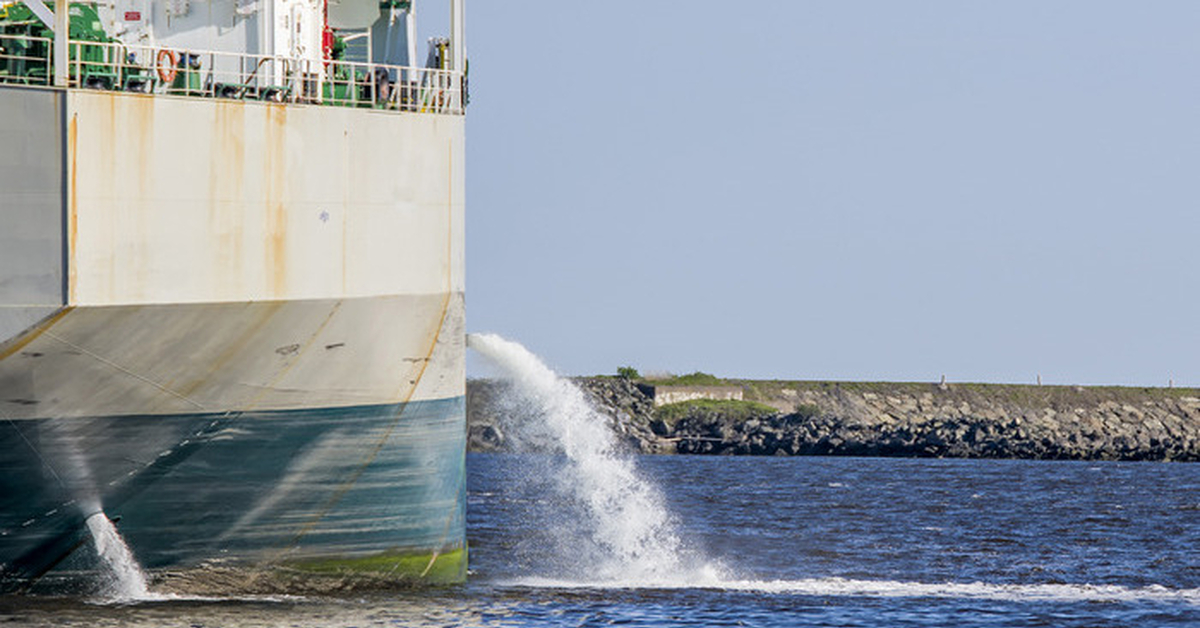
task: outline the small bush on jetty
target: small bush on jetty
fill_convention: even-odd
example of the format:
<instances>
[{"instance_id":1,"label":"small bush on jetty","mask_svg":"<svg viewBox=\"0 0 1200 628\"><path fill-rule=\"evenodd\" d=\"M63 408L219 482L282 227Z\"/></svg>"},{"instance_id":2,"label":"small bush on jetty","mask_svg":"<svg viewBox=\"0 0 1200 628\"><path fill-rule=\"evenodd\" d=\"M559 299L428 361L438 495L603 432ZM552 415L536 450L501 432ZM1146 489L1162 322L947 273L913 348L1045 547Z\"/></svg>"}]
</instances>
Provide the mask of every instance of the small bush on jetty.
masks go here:
<instances>
[{"instance_id":1,"label":"small bush on jetty","mask_svg":"<svg viewBox=\"0 0 1200 628\"><path fill-rule=\"evenodd\" d=\"M641 379L641 376L637 369L631 366L622 366L617 368L617 376L622 379L631 380Z\"/></svg>"}]
</instances>

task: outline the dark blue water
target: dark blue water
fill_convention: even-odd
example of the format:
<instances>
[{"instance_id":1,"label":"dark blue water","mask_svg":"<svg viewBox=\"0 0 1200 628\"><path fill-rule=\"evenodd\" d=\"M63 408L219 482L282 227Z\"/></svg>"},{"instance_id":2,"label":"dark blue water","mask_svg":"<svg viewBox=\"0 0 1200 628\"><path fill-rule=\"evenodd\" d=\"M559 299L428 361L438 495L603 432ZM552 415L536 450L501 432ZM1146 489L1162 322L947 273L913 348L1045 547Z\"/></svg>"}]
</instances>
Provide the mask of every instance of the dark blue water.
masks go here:
<instances>
[{"instance_id":1,"label":"dark blue water","mask_svg":"<svg viewBox=\"0 0 1200 628\"><path fill-rule=\"evenodd\" d=\"M700 457L641 457L641 471L662 488L683 539L725 567L722 589L539 589L496 587L492 590L527 600L515 606L527 624L551 622L550 612L570 623L796 626L1200 626L1200 466L1183 464L901 459ZM477 580L495 583L520 582L537 569L537 543L547 511L546 488L527 470L538 468L537 460L503 455L472 456L469 525L474 542L473 567Z\"/></svg>"},{"instance_id":2,"label":"dark blue water","mask_svg":"<svg viewBox=\"0 0 1200 628\"><path fill-rule=\"evenodd\" d=\"M819 458L640 457L636 463L643 474L662 489L688 556L677 577L663 583L596 583L590 578L592 553L570 496L555 486L553 457L471 454L468 509L472 572L469 584L442 590L323 599L271 599L160 602L118 607L63 600L0 600L0 618L33 625L329 626L1038 626L1200 626L1200 464Z\"/></svg>"}]
</instances>

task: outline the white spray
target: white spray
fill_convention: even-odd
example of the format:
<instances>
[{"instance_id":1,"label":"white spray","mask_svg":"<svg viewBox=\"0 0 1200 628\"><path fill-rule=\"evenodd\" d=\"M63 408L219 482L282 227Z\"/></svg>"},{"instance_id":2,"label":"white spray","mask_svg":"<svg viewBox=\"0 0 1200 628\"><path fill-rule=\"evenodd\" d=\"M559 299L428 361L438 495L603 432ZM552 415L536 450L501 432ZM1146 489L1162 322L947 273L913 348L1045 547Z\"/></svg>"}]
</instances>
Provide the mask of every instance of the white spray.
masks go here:
<instances>
[{"instance_id":1,"label":"white spray","mask_svg":"<svg viewBox=\"0 0 1200 628\"><path fill-rule=\"evenodd\" d=\"M144 600L150 597L145 577L133 555L113 524L102 511L89 516L86 522L94 541L96 550L113 578L107 595L116 601L129 601Z\"/></svg>"},{"instance_id":2,"label":"white spray","mask_svg":"<svg viewBox=\"0 0 1200 628\"><path fill-rule=\"evenodd\" d=\"M521 345L490 334L470 334L467 345L499 367L515 386L515 391L531 401L536 414L545 422L544 429L565 455L565 464L558 471L557 479L582 507L592 539L605 553L599 557L577 557L573 575L598 583L619 583L635 586L686 582L693 586L716 580L715 570L707 566L697 569L682 563L683 548L660 494L639 477L631 459L617 454L617 442L604 417L591 406L583 392L568 380L561 378Z\"/></svg>"},{"instance_id":3,"label":"white spray","mask_svg":"<svg viewBox=\"0 0 1200 628\"><path fill-rule=\"evenodd\" d=\"M97 484L88 459L80 445L79 437L75 433L76 423L69 421L49 422L49 429L43 431L44 447L39 456L58 480L75 497L103 567L100 576L105 579L104 594L117 603L151 599L145 577L131 552L111 521L103 511L98 495Z\"/></svg>"}]
</instances>

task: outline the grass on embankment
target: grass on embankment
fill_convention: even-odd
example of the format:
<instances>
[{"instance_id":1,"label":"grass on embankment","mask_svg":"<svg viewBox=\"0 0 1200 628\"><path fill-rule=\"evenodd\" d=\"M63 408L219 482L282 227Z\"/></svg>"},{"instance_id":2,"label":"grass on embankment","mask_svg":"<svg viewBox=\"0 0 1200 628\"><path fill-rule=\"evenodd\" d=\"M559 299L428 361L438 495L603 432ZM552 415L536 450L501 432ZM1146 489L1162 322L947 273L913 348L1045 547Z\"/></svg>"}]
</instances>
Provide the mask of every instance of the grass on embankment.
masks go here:
<instances>
[{"instance_id":1,"label":"grass on embankment","mask_svg":"<svg viewBox=\"0 0 1200 628\"><path fill-rule=\"evenodd\" d=\"M699 399L674 403L661 406L654 410L654 417L670 424L684 417L701 413L707 413L718 414L727 419L742 421L757 416L777 414L777 410L770 406L752 401Z\"/></svg>"},{"instance_id":2,"label":"grass on embankment","mask_svg":"<svg viewBox=\"0 0 1200 628\"><path fill-rule=\"evenodd\" d=\"M742 383L735 381L722 379L710 374L697 371L693 373L684 375L662 378L644 379L645 383L657 386L738 386Z\"/></svg>"},{"instance_id":3,"label":"grass on embankment","mask_svg":"<svg viewBox=\"0 0 1200 628\"><path fill-rule=\"evenodd\" d=\"M847 382L760 380L722 380L725 384L743 387L745 399L769 403L782 397L784 390L829 392L838 390L852 394L873 393L880 396L931 393L939 399L968 401L985 400L994 403L1004 403L1032 407L1055 406L1090 406L1105 402L1112 402L1135 405L1142 402L1189 397L1200 397L1200 389L1171 387L1044 385L1030 384L948 383L943 386L935 382Z\"/></svg>"},{"instance_id":4,"label":"grass on embankment","mask_svg":"<svg viewBox=\"0 0 1200 628\"><path fill-rule=\"evenodd\" d=\"M1002 403L1025 407L1084 407L1106 402L1135 405L1145 402L1200 396L1200 389L1187 387L1101 386L978 383L968 382L949 382L943 385L937 382L865 382L790 380L755 380L723 378L699 371L691 374L661 378L640 378L642 382L657 386L733 386L742 388L745 401L784 408L797 392L810 391L826 393L839 391L852 394L873 393L877 395L919 395L929 393L944 402L955 401Z\"/></svg>"}]
</instances>

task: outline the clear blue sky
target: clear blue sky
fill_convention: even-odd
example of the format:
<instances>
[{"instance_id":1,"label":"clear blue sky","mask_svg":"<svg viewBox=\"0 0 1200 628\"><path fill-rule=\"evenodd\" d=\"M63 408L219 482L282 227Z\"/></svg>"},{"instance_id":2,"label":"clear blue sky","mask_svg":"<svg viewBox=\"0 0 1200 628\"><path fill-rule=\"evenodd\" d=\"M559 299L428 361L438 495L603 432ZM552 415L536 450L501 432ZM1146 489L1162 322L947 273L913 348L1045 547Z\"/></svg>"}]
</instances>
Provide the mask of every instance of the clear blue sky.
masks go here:
<instances>
[{"instance_id":1,"label":"clear blue sky","mask_svg":"<svg viewBox=\"0 0 1200 628\"><path fill-rule=\"evenodd\" d=\"M472 101L468 116L468 329L500 333L526 345L563 374L611 373L626 363L643 370L759 378L872 380L1024 382L1155 385L1200 385L1200 3L1194 0L965 2L961 0L646 1L606 4L537 0L506 2L468 1Z\"/></svg>"}]
</instances>

